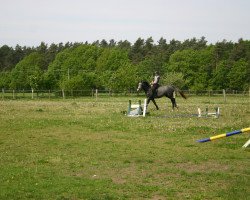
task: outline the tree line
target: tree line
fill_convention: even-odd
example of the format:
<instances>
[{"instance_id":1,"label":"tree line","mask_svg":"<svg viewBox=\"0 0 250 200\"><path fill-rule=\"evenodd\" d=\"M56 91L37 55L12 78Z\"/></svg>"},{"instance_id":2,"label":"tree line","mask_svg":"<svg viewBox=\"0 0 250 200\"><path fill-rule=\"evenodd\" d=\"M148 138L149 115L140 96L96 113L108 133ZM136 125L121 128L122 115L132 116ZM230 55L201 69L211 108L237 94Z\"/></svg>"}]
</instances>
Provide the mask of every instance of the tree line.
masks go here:
<instances>
[{"instance_id":1,"label":"tree line","mask_svg":"<svg viewBox=\"0 0 250 200\"><path fill-rule=\"evenodd\" d=\"M15 48L4 45L0 47L0 88L9 89L29 89L42 90L46 89L83 90L90 90L95 88L116 91L127 91L135 89L139 80L151 80L154 72L158 70L161 75L161 84L174 84L184 89L189 89L197 91L210 89L217 90L221 89L234 90L248 90L250 81L250 41L241 39L236 42L233 42L224 40L215 44L208 44L205 37L188 39L182 42L174 39L168 42L165 38L161 38L156 42L151 37L146 39L138 38L133 44L126 40L117 42L113 39L109 41L103 40L98 40L92 43L63 43L47 45L44 41L37 47L22 47L18 45Z\"/></svg>"}]
</instances>

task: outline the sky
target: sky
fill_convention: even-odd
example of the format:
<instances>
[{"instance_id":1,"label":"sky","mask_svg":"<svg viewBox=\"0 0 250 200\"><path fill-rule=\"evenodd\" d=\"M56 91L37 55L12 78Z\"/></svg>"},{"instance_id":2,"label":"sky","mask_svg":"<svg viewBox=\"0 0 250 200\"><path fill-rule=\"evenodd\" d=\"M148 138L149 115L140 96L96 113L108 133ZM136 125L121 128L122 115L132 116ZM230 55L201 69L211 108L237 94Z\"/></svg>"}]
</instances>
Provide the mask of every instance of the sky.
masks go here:
<instances>
[{"instance_id":1,"label":"sky","mask_svg":"<svg viewBox=\"0 0 250 200\"><path fill-rule=\"evenodd\" d=\"M15 47L17 44L23 46L39 46L42 41L48 44L54 43L79 42L87 42L91 43L95 41L104 39L107 41L113 39L116 41L127 40L133 44L139 37L145 39L152 37L156 44L162 36L168 42L173 39L181 41L188 39L195 38L200 39L203 35L209 43L214 43L224 40L237 42L239 38L250 40L250 0L0 0L0 46L6 45Z\"/></svg>"}]
</instances>

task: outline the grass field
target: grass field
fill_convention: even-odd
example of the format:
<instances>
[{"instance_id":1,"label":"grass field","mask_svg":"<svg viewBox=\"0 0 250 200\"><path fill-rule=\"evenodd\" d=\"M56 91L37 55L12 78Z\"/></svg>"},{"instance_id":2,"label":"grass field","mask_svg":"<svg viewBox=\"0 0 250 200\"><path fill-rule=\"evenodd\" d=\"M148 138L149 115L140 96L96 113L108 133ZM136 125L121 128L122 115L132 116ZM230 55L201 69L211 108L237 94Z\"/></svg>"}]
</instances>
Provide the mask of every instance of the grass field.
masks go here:
<instances>
[{"instance_id":1,"label":"grass field","mask_svg":"<svg viewBox=\"0 0 250 200\"><path fill-rule=\"evenodd\" d=\"M117 97L93 99L89 98L58 100L6 100L0 101L0 148L1 152L0 173L0 199L151 199L155 200L160 199L250 199L250 148L242 149L242 145L249 139L249 133L245 133L207 143L197 143L196 140L231 131L245 128L250 126L250 97L229 97L225 104L223 97L190 97L186 101L177 96L178 111L172 112L170 100L158 99L160 110L156 111L153 104L149 105L150 116L143 118L129 118L122 113L127 110L129 98L135 103L140 97ZM202 118L190 117L197 112L197 106L204 110L207 106L211 111L217 106L221 107L221 118Z\"/></svg>"}]
</instances>

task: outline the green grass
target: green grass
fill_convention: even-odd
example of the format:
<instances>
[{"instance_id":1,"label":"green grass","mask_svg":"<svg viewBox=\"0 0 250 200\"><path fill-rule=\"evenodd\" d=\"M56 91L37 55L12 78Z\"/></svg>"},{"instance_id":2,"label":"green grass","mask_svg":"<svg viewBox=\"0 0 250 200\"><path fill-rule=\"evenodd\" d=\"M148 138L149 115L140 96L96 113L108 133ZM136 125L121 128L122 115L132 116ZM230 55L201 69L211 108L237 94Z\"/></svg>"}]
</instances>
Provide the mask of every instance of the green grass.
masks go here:
<instances>
[{"instance_id":1,"label":"green grass","mask_svg":"<svg viewBox=\"0 0 250 200\"><path fill-rule=\"evenodd\" d=\"M111 98L85 98L61 100L8 100L0 101L0 161L0 199L179 199L249 199L250 191L250 172L249 168L250 158L249 149L241 149L242 145L249 139L249 133L241 134L202 144L195 142L199 139L250 126L249 97L228 97L227 102L223 102L223 97L191 97L185 101L178 96L179 111L171 112L170 100L162 99L157 100L160 110L156 111L153 104L149 105L150 116L143 118L130 118L121 113L127 110L129 97L115 97ZM199 106L203 111L207 106L211 111L219 105L222 114L219 119L209 118L196 118L186 114L196 114ZM140 99L132 96L132 102L135 103ZM181 119L181 115L187 115Z\"/></svg>"}]
</instances>

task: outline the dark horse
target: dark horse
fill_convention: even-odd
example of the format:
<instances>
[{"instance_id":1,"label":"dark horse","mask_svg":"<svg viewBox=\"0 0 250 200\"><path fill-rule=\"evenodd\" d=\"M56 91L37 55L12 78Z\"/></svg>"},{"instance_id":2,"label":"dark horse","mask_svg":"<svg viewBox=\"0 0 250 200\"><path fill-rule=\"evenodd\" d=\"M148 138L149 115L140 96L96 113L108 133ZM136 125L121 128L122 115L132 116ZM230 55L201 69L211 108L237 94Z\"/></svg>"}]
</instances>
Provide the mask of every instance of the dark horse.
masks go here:
<instances>
[{"instance_id":1,"label":"dark horse","mask_svg":"<svg viewBox=\"0 0 250 200\"><path fill-rule=\"evenodd\" d=\"M181 96L185 99L186 99L186 97L184 93L178 88L172 85L166 86L160 86L156 91L155 95L153 97L150 84L146 81L141 81L143 82L139 82L138 86L137 91L141 90L145 90L144 91L147 97L147 106L151 100L154 104L157 110L159 109L159 108L155 101L155 98L167 97L171 100L172 104L172 108L174 111L174 107L178 108L176 103L175 96L175 92L179 92Z\"/></svg>"}]
</instances>

